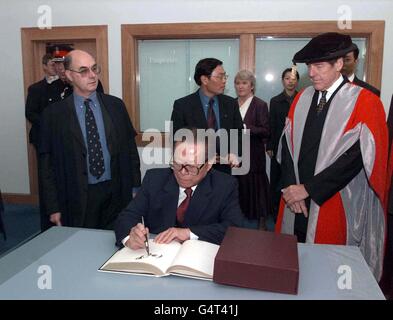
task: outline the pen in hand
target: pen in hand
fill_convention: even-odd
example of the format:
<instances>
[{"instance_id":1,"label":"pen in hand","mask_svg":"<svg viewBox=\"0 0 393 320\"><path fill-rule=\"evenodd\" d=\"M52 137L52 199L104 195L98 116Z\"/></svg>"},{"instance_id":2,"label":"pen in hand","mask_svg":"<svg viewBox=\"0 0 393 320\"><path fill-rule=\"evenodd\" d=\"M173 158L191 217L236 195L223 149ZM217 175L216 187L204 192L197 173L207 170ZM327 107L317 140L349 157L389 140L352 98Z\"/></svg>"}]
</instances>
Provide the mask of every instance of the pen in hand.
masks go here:
<instances>
[{"instance_id":1,"label":"pen in hand","mask_svg":"<svg viewBox=\"0 0 393 320\"><path fill-rule=\"evenodd\" d=\"M150 255L149 244L148 240L148 236L149 235L145 234L145 247L148 255ZM142 224L145 229L144 219L143 215L142 217Z\"/></svg>"}]
</instances>

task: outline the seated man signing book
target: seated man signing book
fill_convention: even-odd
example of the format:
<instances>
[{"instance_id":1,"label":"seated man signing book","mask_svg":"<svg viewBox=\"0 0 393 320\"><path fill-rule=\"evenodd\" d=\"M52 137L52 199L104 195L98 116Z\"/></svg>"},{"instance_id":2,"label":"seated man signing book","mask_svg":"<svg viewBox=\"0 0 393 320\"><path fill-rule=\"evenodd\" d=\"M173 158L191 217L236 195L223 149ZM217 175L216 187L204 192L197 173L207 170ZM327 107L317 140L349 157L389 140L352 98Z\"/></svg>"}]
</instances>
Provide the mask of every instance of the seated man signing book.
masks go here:
<instances>
[{"instance_id":1,"label":"seated man signing book","mask_svg":"<svg viewBox=\"0 0 393 320\"><path fill-rule=\"evenodd\" d=\"M136 197L119 215L115 227L117 246L122 244L132 249L144 248L145 236L150 232L158 235L153 239L157 243L170 243L173 239L180 242L196 239L217 244L221 243L228 226L241 226L243 218L239 204L237 180L231 176L212 169L213 161L207 161L207 144L205 139L197 139L197 132L202 130L190 129L190 134L181 141L175 142L171 168L152 169L147 171L140 189ZM141 223L144 216L145 226Z\"/></svg>"}]
</instances>

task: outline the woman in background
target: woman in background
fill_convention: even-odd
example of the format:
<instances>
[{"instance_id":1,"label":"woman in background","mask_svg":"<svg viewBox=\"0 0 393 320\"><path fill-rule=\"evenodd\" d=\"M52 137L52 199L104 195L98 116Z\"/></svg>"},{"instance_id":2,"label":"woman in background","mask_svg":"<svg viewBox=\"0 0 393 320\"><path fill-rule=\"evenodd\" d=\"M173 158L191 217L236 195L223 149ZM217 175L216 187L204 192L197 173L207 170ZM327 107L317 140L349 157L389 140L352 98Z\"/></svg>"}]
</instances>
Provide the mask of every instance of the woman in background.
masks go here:
<instances>
[{"instance_id":1,"label":"woman in background","mask_svg":"<svg viewBox=\"0 0 393 320\"><path fill-rule=\"evenodd\" d=\"M265 144L269 136L269 124L268 107L266 102L254 96L256 81L255 77L252 72L246 70L242 70L237 73L234 81L240 111L244 124L244 128L250 130L250 169L248 174L238 176L239 184L239 194L241 208L245 217L245 227L266 230L266 219L271 210L268 178L266 172Z\"/></svg>"},{"instance_id":2,"label":"woman in background","mask_svg":"<svg viewBox=\"0 0 393 320\"><path fill-rule=\"evenodd\" d=\"M267 153L271 160L270 171L270 190L272 202L272 208L274 219L276 221L281 195L281 169L279 164L276 159L276 155L281 134L284 128L286 118L291 105L297 93L296 89L299 78L299 74L296 70L296 75L292 73L292 68L287 68L282 73L282 79L283 91L278 95L274 97L270 100L270 108L269 112L270 124L270 129L271 135L266 147Z\"/></svg>"}]
</instances>

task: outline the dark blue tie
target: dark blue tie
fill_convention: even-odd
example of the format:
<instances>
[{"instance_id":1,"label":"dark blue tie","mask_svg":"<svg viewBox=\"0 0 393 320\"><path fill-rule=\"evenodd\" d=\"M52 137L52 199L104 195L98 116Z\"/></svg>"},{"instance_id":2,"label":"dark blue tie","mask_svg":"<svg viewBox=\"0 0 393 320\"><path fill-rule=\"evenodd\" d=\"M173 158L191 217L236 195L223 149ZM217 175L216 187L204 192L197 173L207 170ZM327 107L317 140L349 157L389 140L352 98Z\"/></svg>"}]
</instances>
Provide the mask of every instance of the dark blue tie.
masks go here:
<instances>
[{"instance_id":1,"label":"dark blue tie","mask_svg":"<svg viewBox=\"0 0 393 320\"><path fill-rule=\"evenodd\" d=\"M103 154L98 130L94 115L90 105L91 100L87 98L84 102L86 109L85 116L86 132L87 144L89 159L89 171L92 175L98 179L101 177L105 170Z\"/></svg>"}]
</instances>

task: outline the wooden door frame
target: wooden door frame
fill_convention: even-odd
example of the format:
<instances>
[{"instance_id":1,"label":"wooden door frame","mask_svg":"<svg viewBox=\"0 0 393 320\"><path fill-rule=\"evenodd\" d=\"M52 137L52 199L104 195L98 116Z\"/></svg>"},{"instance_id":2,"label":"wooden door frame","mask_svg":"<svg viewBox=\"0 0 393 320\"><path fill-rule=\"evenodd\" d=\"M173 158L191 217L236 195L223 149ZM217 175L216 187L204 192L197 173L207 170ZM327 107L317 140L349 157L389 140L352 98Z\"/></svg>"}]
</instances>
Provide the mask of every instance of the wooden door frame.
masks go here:
<instances>
[{"instance_id":1,"label":"wooden door frame","mask_svg":"<svg viewBox=\"0 0 393 320\"><path fill-rule=\"evenodd\" d=\"M80 40L91 40L95 41L96 47L96 58L102 68L100 79L103 85L105 92L109 91L108 49L108 29L106 25L96 25L92 26L77 26L55 27L51 29L27 28L21 28L22 54L24 85L24 96L26 101L28 87L32 84L38 81L42 71L36 64L37 59L42 59L38 56L37 44L44 41L56 41L63 40L67 41ZM4 201L13 203L38 204L38 192L37 169L35 149L28 141L28 134L31 124L26 119L26 135L28 159L29 182L30 190L30 194L13 194L7 193L3 194Z\"/></svg>"},{"instance_id":2,"label":"wooden door frame","mask_svg":"<svg viewBox=\"0 0 393 320\"><path fill-rule=\"evenodd\" d=\"M255 41L256 37L270 36L287 38L300 37L313 37L324 32L337 32L351 35L353 37L359 37L366 38L367 54L365 63L366 67L365 71L367 82L378 88L381 86L385 21L380 20L360 21L352 21L352 29L339 30L337 21L271 21L249 22L187 23L152 24L122 24L121 28L122 36L122 69L123 99L126 105L131 120L138 133L137 142L140 147L151 142L143 142L141 138L142 134L140 128L139 83L138 54L138 40L185 39L239 38L240 42L239 63L239 69L255 70ZM155 141L166 141L165 134L151 134Z\"/></svg>"}]
</instances>

